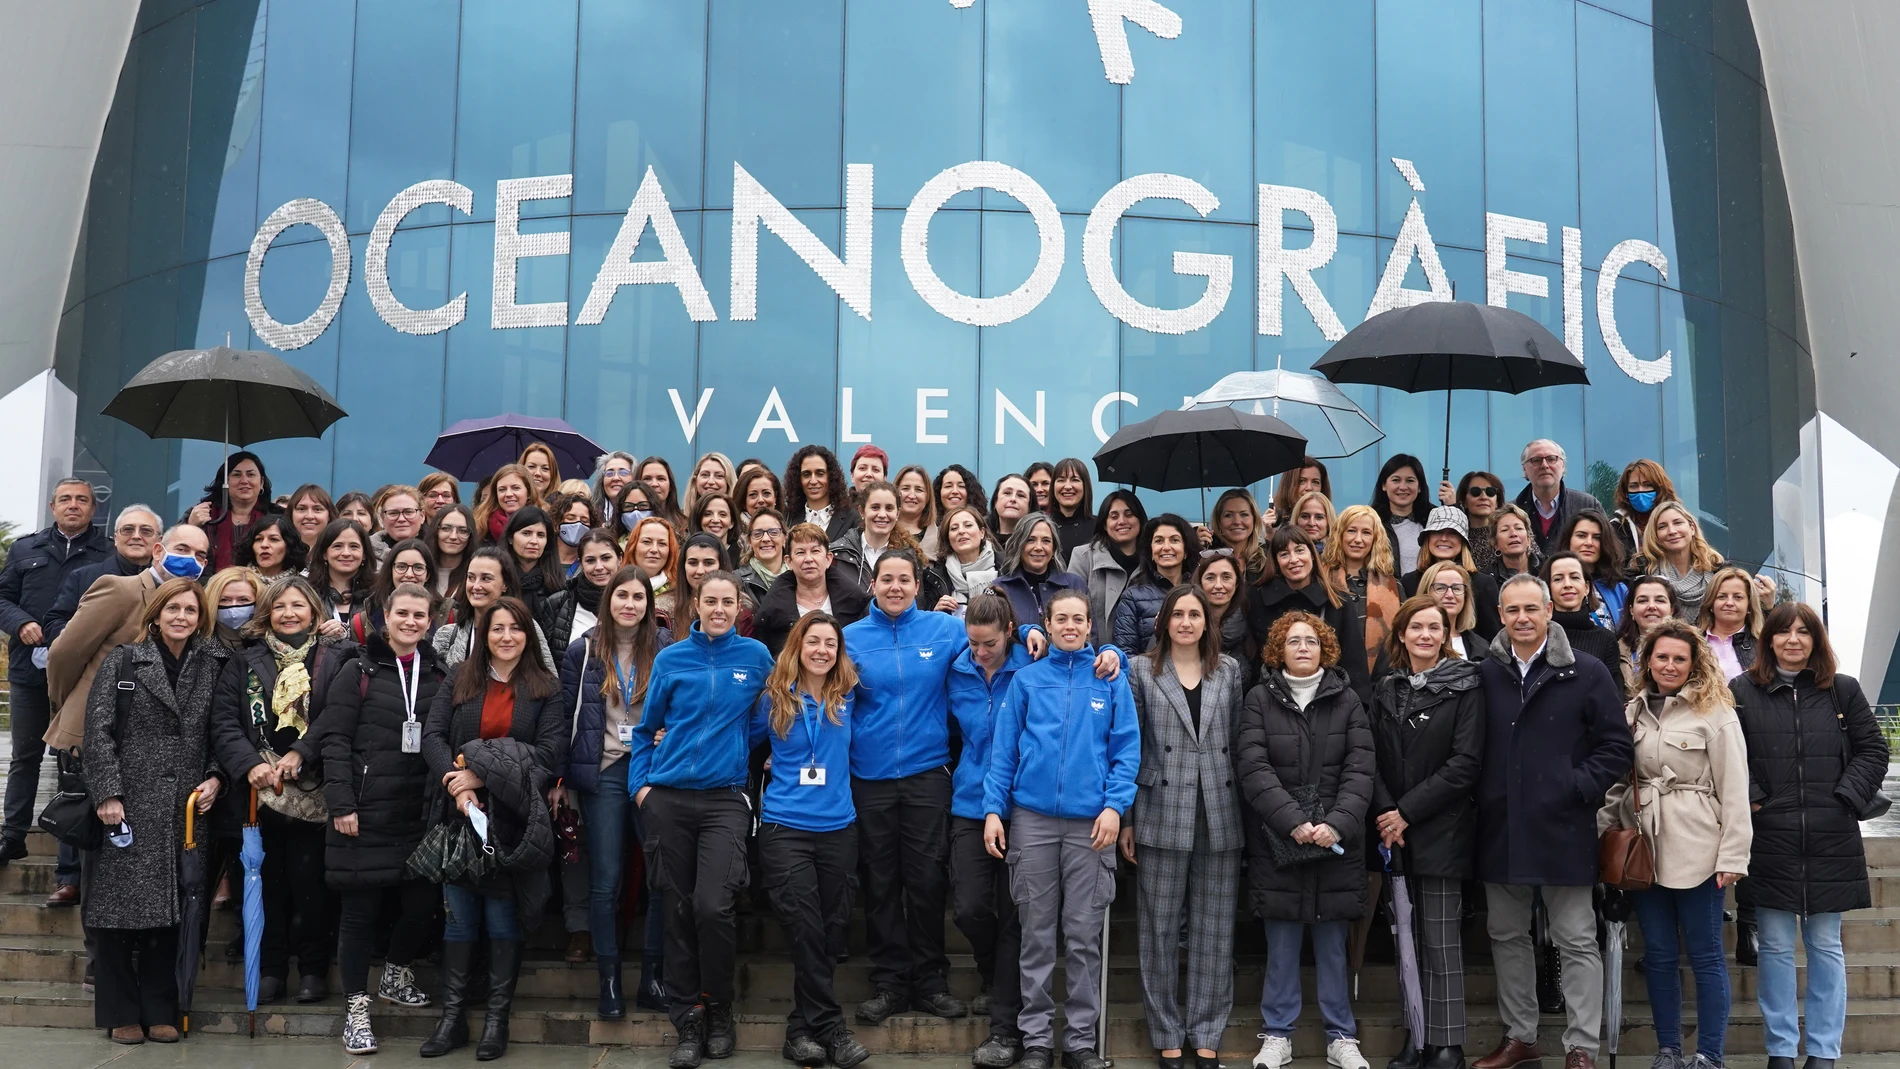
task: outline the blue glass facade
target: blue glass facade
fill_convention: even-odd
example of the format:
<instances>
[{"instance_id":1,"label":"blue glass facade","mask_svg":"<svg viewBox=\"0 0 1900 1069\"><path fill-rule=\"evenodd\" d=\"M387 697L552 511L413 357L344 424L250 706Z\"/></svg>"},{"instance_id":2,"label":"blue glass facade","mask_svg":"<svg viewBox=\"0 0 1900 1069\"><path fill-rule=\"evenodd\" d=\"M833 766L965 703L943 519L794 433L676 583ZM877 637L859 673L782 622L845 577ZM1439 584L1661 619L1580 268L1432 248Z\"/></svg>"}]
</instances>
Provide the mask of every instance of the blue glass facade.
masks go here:
<instances>
[{"instance_id":1,"label":"blue glass facade","mask_svg":"<svg viewBox=\"0 0 1900 1069\"><path fill-rule=\"evenodd\" d=\"M261 326L310 316L332 281L333 250L313 226L290 227L267 250L248 314L245 269L258 228L288 201L321 201L348 233L349 280L341 306L311 341L285 351L353 413L323 438L261 446L278 488L316 480L338 490L418 477L430 440L448 422L507 410L563 417L605 444L684 463L709 448L781 463L798 442L821 441L848 453L866 435L904 462L972 465L987 482L1034 459L1091 454L1103 432L1162 410L1238 369L1305 368L1369 311L1415 204L1430 247L1398 264L1406 290L1429 291L1432 256L1459 299L1501 299L1580 342L1594 384L1514 397L1459 394L1453 401L1452 472L1482 466L1517 484L1519 447L1540 435L1569 446L1572 483L1592 483L1639 455L1662 459L1730 554L1759 560L1773 542L1767 488L1794 458L1813 396L1786 199L1744 0L1166 0L1180 24L1096 29L1084 0L404 0L146 0L105 135L62 333L58 372L80 395L79 443L124 499L159 499L181 510L216 463L216 443L154 443L96 413L132 372L167 349L223 341L264 348ZM1350 387L1388 438L1333 468L1342 499L1363 499L1385 451L1415 451L1437 469L1446 399ZM434 310L465 294L466 316L445 331L413 334L370 296L371 233L393 197L420 182L465 186L470 210L430 202L403 216L386 250L389 294L406 309ZM630 210L663 194L670 224L643 226L630 275L663 276L665 225L678 227L671 279L620 286L597 321L584 313ZM1174 175L1205 192L1204 213L1180 199L1140 198L1119 219L1098 204L1127 179ZM1203 303L1212 271L1229 289L1205 325L1157 330L1147 313ZM564 195L520 201L518 230L496 211L511 181L565 176ZM734 254L756 247L755 316L734 316ZM975 160L1013 168L1014 193L939 177ZM1316 231L1336 249L1310 270L1318 300L1294 285ZM1619 246L1640 252L1607 288L1598 277ZM1090 265L1091 215L1113 235ZM516 265L513 297L493 291L502 262ZM1605 343L1607 311L1628 353ZM1322 211L1271 211L1289 198ZM846 190L860 164L871 188ZM946 180L948 200L918 194ZM907 249L907 221L927 240Z\"/></svg>"}]
</instances>

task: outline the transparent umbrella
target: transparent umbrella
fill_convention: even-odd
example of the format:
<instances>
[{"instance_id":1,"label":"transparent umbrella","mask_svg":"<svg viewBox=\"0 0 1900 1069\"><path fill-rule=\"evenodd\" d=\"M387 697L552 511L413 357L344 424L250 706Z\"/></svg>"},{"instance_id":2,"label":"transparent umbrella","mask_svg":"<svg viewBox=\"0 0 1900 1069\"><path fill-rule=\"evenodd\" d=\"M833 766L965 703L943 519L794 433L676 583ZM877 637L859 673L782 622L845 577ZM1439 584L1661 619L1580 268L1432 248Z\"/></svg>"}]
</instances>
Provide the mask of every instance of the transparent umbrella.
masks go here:
<instances>
[{"instance_id":1,"label":"transparent umbrella","mask_svg":"<svg viewBox=\"0 0 1900 1069\"><path fill-rule=\"evenodd\" d=\"M1317 376L1278 370L1240 372L1223 377L1212 387L1196 396L1190 408L1231 407L1256 414L1271 416L1291 426L1306 438L1308 454L1317 458L1348 457L1383 439L1383 431L1343 391L1326 379Z\"/></svg>"}]
</instances>

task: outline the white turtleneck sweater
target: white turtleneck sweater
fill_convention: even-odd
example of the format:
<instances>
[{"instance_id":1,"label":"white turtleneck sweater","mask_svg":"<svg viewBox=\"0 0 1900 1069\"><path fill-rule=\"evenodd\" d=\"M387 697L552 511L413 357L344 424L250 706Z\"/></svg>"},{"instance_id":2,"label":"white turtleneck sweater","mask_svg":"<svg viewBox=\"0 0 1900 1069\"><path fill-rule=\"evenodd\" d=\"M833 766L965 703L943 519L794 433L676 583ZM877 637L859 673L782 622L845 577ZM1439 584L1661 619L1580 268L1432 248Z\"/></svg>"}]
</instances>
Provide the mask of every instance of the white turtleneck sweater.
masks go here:
<instances>
[{"instance_id":1,"label":"white turtleneck sweater","mask_svg":"<svg viewBox=\"0 0 1900 1069\"><path fill-rule=\"evenodd\" d=\"M1308 676L1297 676L1289 672L1282 672L1288 685L1294 700L1303 712L1314 698L1324 674L1323 669Z\"/></svg>"}]
</instances>

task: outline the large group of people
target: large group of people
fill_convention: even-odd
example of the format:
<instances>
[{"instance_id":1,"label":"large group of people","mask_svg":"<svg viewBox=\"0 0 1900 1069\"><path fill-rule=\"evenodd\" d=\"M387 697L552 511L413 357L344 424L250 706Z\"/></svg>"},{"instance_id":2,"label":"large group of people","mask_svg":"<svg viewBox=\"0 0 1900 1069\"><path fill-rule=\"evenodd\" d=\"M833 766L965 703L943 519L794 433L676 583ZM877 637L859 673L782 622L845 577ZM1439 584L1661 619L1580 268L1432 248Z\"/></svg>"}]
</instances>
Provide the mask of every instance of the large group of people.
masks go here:
<instances>
[{"instance_id":1,"label":"large group of people","mask_svg":"<svg viewBox=\"0 0 1900 1069\"><path fill-rule=\"evenodd\" d=\"M1566 483L1563 447L1541 439L1522 450L1523 491L1482 470L1438 486L1435 506L1419 459L1392 455L1364 505L1341 500L1323 462L1307 457L1265 501L1231 488L1201 521L1148 510L1134 489L1097 490L1083 461L1036 463L985 488L968 468L897 467L881 448L799 447L783 471L710 452L678 476L666 459L608 452L582 480L538 443L479 483L470 506L450 475L337 496L311 484L277 497L258 456L234 453L178 523L136 504L95 527L92 487L70 479L54 488L51 527L16 541L0 578L0 627L9 636L13 734L0 862L22 857L44 755L82 776L105 836L97 850L63 849L49 906L82 905L98 1024L120 1043L178 1039L179 849L191 808L226 842L254 820L265 844L261 1001L327 999L331 961L340 965L350 1053L375 1052L371 1000L441 1011L421 1054L503 1055L524 942L545 914L560 914L568 961L597 963L600 1019L623 1019L628 1001L672 1019L672 1069L733 1053L738 911L749 898L777 912L794 970L783 1057L809 1067L865 1061L833 984L854 904L864 911L874 992L850 1017L871 1028L904 1011L989 1018L980 1069L1098 1069L1105 926L1121 860L1132 866L1146 1028L1162 1069L1214 1069L1232 1008L1236 919L1244 903L1265 930L1260 1069L1289 1062L1309 941L1331 1065L1363 1069L1349 962L1397 876L1409 884L1424 1026L1390 1069L1464 1069L1467 1040L1463 916L1482 906L1504 1032L1473 1069L1512 1069L1539 1060L1539 951L1559 956L1565 1069L1591 1069L1604 1041L1599 912L1621 908L1639 923L1660 1069L1721 1067L1731 992L1721 927L1730 887L1740 903L1738 960L1755 964L1771 1068L1791 1069L1805 1022L1809 1069L1832 1069L1846 1017L1840 915L1871 903L1858 819L1879 809L1888 748L1860 685L1837 668L1820 616L1715 552L1655 461L1630 463L1608 505ZM1634 829L1654 872L1600 885L1599 837ZM972 945L982 992L968 1004L951 991L946 913ZM1696 984L1694 1051L1684 1051L1680 958ZM1806 945L1806 1006L1797 1005L1796 931ZM637 987L623 990L623 958L638 946ZM1064 956L1061 1036L1053 976Z\"/></svg>"}]
</instances>

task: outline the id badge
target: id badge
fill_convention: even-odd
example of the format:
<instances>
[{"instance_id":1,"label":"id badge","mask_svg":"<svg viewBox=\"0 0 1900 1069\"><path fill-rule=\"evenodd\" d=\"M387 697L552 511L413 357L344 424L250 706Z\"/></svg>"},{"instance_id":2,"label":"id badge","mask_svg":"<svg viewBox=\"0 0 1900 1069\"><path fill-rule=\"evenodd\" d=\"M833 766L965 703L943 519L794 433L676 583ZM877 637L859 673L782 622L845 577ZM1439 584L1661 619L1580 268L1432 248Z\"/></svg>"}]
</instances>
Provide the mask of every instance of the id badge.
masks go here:
<instances>
[{"instance_id":1,"label":"id badge","mask_svg":"<svg viewBox=\"0 0 1900 1069\"><path fill-rule=\"evenodd\" d=\"M401 741L401 749L403 753L414 754L420 752L421 734L421 724L417 721L405 721L402 726Z\"/></svg>"},{"instance_id":2,"label":"id badge","mask_svg":"<svg viewBox=\"0 0 1900 1069\"><path fill-rule=\"evenodd\" d=\"M801 786L810 787L823 787L826 783L826 766L815 764L809 764L802 767L800 771L799 782Z\"/></svg>"},{"instance_id":3,"label":"id badge","mask_svg":"<svg viewBox=\"0 0 1900 1069\"><path fill-rule=\"evenodd\" d=\"M617 726L617 735L618 741L622 744L631 744L633 740L634 729L633 725L624 723Z\"/></svg>"}]
</instances>

